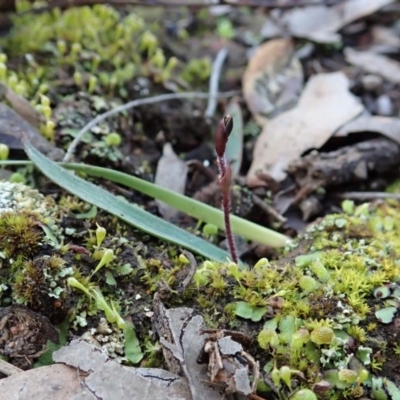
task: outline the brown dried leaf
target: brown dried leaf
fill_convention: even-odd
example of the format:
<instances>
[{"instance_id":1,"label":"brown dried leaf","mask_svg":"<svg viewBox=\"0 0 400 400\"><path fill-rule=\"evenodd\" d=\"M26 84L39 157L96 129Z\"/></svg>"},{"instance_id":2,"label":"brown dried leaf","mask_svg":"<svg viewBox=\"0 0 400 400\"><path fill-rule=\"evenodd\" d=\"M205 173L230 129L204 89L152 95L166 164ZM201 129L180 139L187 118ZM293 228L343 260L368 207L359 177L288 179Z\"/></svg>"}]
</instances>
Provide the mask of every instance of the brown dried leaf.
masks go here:
<instances>
[{"instance_id":1,"label":"brown dried leaf","mask_svg":"<svg viewBox=\"0 0 400 400\"><path fill-rule=\"evenodd\" d=\"M330 7L322 5L318 6L311 6L299 8L294 8L287 11L279 18L279 24L270 19L263 28L262 31L264 37L271 37L270 34L274 36L288 33L296 37L300 37L323 43L336 42L340 41L341 37L336 32L348 24L356 20L371 14L388 4L392 3L395 0L375 0L371 1L363 0L347 0Z\"/></svg>"},{"instance_id":2,"label":"brown dried leaf","mask_svg":"<svg viewBox=\"0 0 400 400\"><path fill-rule=\"evenodd\" d=\"M299 61L294 55L294 49L292 41L287 39L276 39L261 45L250 60L242 79L243 91L246 102L248 107L259 125L264 126L267 121L270 117L288 109L295 105L297 101L303 86L303 74L301 65Z\"/></svg>"},{"instance_id":3,"label":"brown dried leaf","mask_svg":"<svg viewBox=\"0 0 400 400\"><path fill-rule=\"evenodd\" d=\"M41 134L24 119L12 109L3 103L0 103L0 141L8 145L12 149L23 149L21 142L22 132L35 146L35 147L51 159L55 161L59 161L63 158L64 152L62 149L57 148L46 140Z\"/></svg>"},{"instance_id":4,"label":"brown dried leaf","mask_svg":"<svg viewBox=\"0 0 400 400\"><path fill-rule=\"evenodd\" d=\"M350 48L345 48L344 51L346 61L355 66L360 68L366 72L376 74L381 76L385 79L390 82L396 83L400 83L400 62L392 60L387 57L370 52L366 51L357 51Z\"/></svg>"},{"instance_id":5,"label":"brown dried leaf","mask_svg":"<svg viewBox=\"0 0 400 400\"><path fill-rule=\"evenodd\" d=\"M0 92L18 114L35 128L39 128L41 122L43 122L43 118L41 116L29 102L24 98L15 93L12 89L0 82Z\"/></svg>"},{"instance_id":6,"label":"brown dried leaf","mask_svg":"<svg viewBox=\"0 0 400 400\"><path fill-rule=\"evenodd\" d=\"M400 118L395 118L379 116L361 115L361 116L341 127L334 135L338 137L343 136L347 136L348 134L360 132L375 132L379 133L396 142L400 144Z\"/></svg>"},{"instance_id":7,"label":"brown dried leaf","mask_svg":"<svg viewBox=\"0 0 400 400\"><path fill-rule=\"evenodd\" d=\"M155 179L155 184L167 189L171 190L180 194L184 194L186 183L188 168L185 162L176 155L170 143L165 143L163 150L163 154L158 163ZM180 212L162 201L156 200L160 214L167 220L173 219Z\"/></svg>"},{"instance_id":8,"label":"brown dried leaf","mask_svg":"<svg viewBox=\"0 0 400 400\"><path fill-rule=\"evenodd\" d=\"M187 382L183 378L163 370L141 368L139 369L123 366L109 359L98 349L86 342L76 340L71 342L68 346L62 348L54 353L53 357L55 361L65 363L73 367L87 373L82 377L74 371L74 375L79 387L86 387L87 399L117 400L184 400L189 399L188 394ZM82 398L77 395L68 399L81 400ZM58 399L64 397L49 397ZM36 398L47 398L45 396Z\"/></svg>"},{"instance_id":9,"label":"brown dried leaf","mask_svg":"<svg viewBox=\"0 0 400 400\"><path fill-rule=\"evenodd\" d=\"M81 383L78 375L76 369L60 364L56 364L49 366L43 367L16 374L0 380L0 398L10 400L29 400L46 399L69 400L74 396L86 391L81 387Z\"/></svg>"},{"instance_id":10,"label":"brown dried leaf","mask_svg":"<svg viewBox=\"0 0 400 400\"><path fill-rule=\"evenodd\" d=\"M154 309L153 324L160 338L160 342L163 347L163 353L167 364L170 370L185 376L188 382L192 400L216 400L220 398L220 394L211 387L205 384L207 380L207 375L205 369L197 363L197 359L203 348L204 344L204 338L200 333L203 323L203 319L200 315L193 316L193 309L184 307L171 309L166 309L163 304L158 293L155 294L153 305Z\"/></svg>"},{"instance_id":11,"label":"brown dried leaf","mask_svg":"<svg viewBox=\"0 0 400 400\"><path fill-rule=\"evenodd\" d=\"M297 106L293 109L278 116L269 122L264 128L256 142L253 155L253 161L247 176L247 183L251 186L266 185L257 176L257 170L270 174L276 181L282 181L286 176L286 170L289 163L298 158L307 150L321 147L334 133L340 127L353 119L363 111L363 107L355 96L348 91L349 82L345 75L340 72L325 74L319 74L312 77L307 84Z\"/></svg>"},{"instance_id":12,"label":"brown dried leaf","mask_svg":"<svg viewBox=\"0 0 400 400\"><path fill-rule=\"evenodd\" d=\"M400 38L395 27L386 27L378 25L371 28L372 41L372 45L369 50L378 53L397 53L400 46Z\"/></svg>"}]
</instances>

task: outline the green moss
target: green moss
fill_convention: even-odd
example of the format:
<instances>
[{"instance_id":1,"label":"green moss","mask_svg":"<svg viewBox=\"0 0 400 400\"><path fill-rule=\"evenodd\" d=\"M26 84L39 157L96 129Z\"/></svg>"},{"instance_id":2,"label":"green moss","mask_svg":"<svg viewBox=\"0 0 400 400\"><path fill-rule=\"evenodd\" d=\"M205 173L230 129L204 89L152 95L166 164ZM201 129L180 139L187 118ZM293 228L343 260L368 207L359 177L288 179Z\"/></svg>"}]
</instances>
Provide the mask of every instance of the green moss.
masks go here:
<instances>
[{"instance_id":1,"label":"green moss","mask_svg":"<svg viewBox=\"0 0 400 400\"><path fill-rule=\"evenodd\" d=\"M116 9L106 5L95 5L91 7L70 8L64 11L56 9L38 14L33 19L30 13L14 18L12 31L3 41L3 48L12 57L29 55L24 62L20 62L17 68L9 73L7 82L22 95L32 99L53 85L54 81L60 79L60 68L70 76L74 76L75 84L92 92L97 84L106 91L117 87L122 95L124 84L136 76L154 76L161 80L168 77L174 63L165 57L154 34L147 29L144 19L132 12L122 17ZM26 9L30 5L19 1L17 7Z\"/></svg>"},{"instance_id":2,"label":"green moss","mask_svg":"<svg viewBox=\"0 0 400 400\"><path fill-rule=\"evenodd\" d=\"M288 249L287 255L277 262L260 262L253 269L231 265L218 265L206 262L198 269L197 290L205 292L223 277L228 284L224 294L219 294L222 301L227 303L225 310L230 310L231 304L268 305L258 329L253 326L253 333L260 347L260 357L270 364L272 359L277 368L288 367L301 371L306 379L301 384L305 390L311 390L321 377L329 378L328 371L336 371L337 383L332 383L319 398L326 399L334 398L342 399L370 394L370 389L362 374L382 375L399 385L393 368L400 367L400 361L395 354L399 346L391 331L390 325L394 318L394 314L382 324L375 314L376 309L395 307L400 272L398 259L400 259L400 218L399 207L397 203L390 206L384 203L375 207L364 205L350 210L352 215L331 215L314 224L297 242L298 249ZM281 398L291 398L287 385L280 385L279 390ZM388 288L389 292L382 298L376 288ZM248 329L238 318L237 329ZM212 316L213 310L209 309L202 312ZM298 254L302 254L293 259L291 252ZM273 373L268 377L273 380Z\"/></svg>"},{"instance_id":3,"label":"green moss","mask_svg":"<svg viewBox=\"0 0 400 400\"><path fill-rule=\"evenodd\" d=\"M399 347L393 324L398 309L400 268L400 207L397 203L385 204L356 207L351 214L329 216L317 222L277 261L260 260L254 267L206 261L199 265L192 282L183 293L177 294L188 270L187 261L176 248L167 247L142 235L111 217L98 213L95 220L107 233L95 236L99 229L94 220L84 221L75 218L63 224L63 234L73 243L53 246L44 243L45 233L38 227L40 236L33 256L24 254L22 249L2 249L13 253L13 263L6 257L7 266L13 265L13 276L7 280L12 299L34 305L36 298L66 304L77 331L85 329L105 314L87 295L64 285L63 281L72 276L85 286L99 287L107 304L115 304L121 316L128 313L138 320L151 308L151 298L161 283L166 284L172 296L165 302L168 307L184 306L193 307L203 316L208 327L239 330L254 340L250 353L260 361L270 381L277 381L280 398L290 398L303 391L315 391L321 399L343 399L357 396L372 397L370 382L373 377L377 383L381 377L400 385L395 371L400 368ZM24 215L26 223L33 214L40 222L53 220L60 225L60 214L68 214L67 204L80 213L84 204L65 200L52 217L47 213L36 217L35 210L29 214L22 206L17 215ZM154 363L153 344L148 340L149 320L137 332L139 343L146 343L144 362ZM115 257L98 273L91 275L106 249L111 249ZM14 189L4 195L7 215L14 200ZM32 200L37 194L31 192L29 203L22 195L20 204L31 204L36 211L45 198L35 204ZM51 296L57 287L63 289L58 298ZM70 276L64 271L67 266L73 267ZM319 383L325 390L322 394L316 389ZM391 311L382 318L380 310ZM63 296L72 293L73 297L68 301ZM106 279L111 273L115 284ZM118 267L129 263L127 270ZM28 193L22 186L18 186L21 192ZM70 229L72 233L66 235L65 229ZM8 232L3 227L3 236ZM41 283L34 286L31 281Z\"/></svg>"}]
</instances>

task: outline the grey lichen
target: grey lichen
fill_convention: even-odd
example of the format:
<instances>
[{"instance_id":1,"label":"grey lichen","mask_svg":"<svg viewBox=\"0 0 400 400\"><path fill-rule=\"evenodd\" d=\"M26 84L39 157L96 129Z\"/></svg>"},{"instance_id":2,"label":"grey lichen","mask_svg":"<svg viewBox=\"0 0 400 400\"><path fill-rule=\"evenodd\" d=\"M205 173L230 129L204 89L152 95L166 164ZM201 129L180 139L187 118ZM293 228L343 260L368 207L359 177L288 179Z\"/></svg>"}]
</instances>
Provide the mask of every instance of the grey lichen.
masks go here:
<instances>
[{"instance_id":1,"label":"grey lichen","mask_svg":"<svg viewBox=\"0 0 400 400\"><path fill-rule=\"evenodd\" d=\"M54 201L50 198L45 196L38 191L30 187L20 183L13 183L6 181L0 181L0 214L11 211L29 211L36 212L45 217L52 215L57 207Z\"/></svg>"}]
</instances>

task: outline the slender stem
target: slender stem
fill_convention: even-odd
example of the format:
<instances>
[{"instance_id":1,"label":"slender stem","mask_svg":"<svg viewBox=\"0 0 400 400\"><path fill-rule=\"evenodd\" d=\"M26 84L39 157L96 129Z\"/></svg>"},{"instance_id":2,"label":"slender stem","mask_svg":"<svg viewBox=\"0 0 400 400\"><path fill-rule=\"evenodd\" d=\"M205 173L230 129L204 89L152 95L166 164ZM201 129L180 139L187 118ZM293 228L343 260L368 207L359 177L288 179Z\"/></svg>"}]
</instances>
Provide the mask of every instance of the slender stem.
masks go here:
<instances>
[{"instance_id":1,"label":"slender stem","mask_svg":"<svg viewBox=\"0 0 400 400\"><path fill-rule=\"evenodd\" d=\"M230 253L231 253L232 260L234 263L238 263L238 258L234 238L231 227L230 214L230 170L229 173L225 156L221 157L217 157L218 166L220 171L220 176L221 194L222 198L221 202L222 206L222 210L224 215L224 220L226 236Z\"/></svg>"},{"instance_id":2,"label":"slender stem","mask_svg":"<svg viewBox=\"0 0 400 400\"><path fill-rule=\"evenodd\" d=\"M219 179L222 197L222 209L224 216L224 220L227 240L232 259L233 262L237 263L238 259L233 236L231 227L230 214L230 200L231 178L231 170L230 165L227 164L225 156L226 147L233 125L232 117L230 115L226 115L219 123L215 135L215 149L217 156L217 162L220 174Z\"/></svg>"}]
</instances>

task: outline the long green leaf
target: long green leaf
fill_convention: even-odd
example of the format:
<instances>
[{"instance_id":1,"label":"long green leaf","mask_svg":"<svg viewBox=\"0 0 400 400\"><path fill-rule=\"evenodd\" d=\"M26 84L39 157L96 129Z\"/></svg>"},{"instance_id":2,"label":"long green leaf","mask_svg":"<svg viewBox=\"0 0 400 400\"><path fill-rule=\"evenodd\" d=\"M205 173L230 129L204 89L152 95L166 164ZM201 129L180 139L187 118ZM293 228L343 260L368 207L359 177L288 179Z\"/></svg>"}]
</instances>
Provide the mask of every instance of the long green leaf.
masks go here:
<instances>
[{"instance_id":1,"label":"long green leaf","mask_svg":"<svg viewBox=\"0 0 400 400\"><path fill-rule=\"evenodd\" d=\"M222 211L201 202L169 190L156 185L139 178L117 171L105 168L82 164L65 164L66 168L85 173L89 175L103 178L126 186L139 191L151 197L158 199L183 212L201 221L214 224L220 229L224 230L224 217ZM246 220L237 216L231 215L231 222L233 233L242 236L247 239L273 247L283 247L289 243L290 239L284 235Z\"/></svg>"},{"instance_id":2,"label":"long green leaf","mask_svg":"<svg viewBox=\"0 0 400 400\"><path fill-rule=\"evenodd\" d=\"M87 202L93 204L102 209L145 232L157 237L184 247L207 258L220 261L224 261L229 257L228 253L198 237L155 216L143 210L137 206L129 203L117 197L95 185L80 178L70 173L37 151L27 139L23 140L25 150L28 156L44 175L66 190L72 193Z\"/></svg>"},{"instance_id":3,"label":"long green leaf","mask_svg":"<svg viewBox=\"0 0 400 400\"><path fill-rule=\"evenodd\" d=\"M193 217L206 223L211 223L215 225L220 229L224 229L224 219L222 211L193 199L171 191L139 178L117 171L105 168L83 164L67 164L62 164L66 168L89 175L103 178L126 186L143 193L149 196L160 200ZM231 214L231 222L233 233L241 236L247 239L273 247L282 247L289 243L290 239L284 235ZM2 161L0 165L26 165L28 161Z\"/></svg>"}]
</instances>

